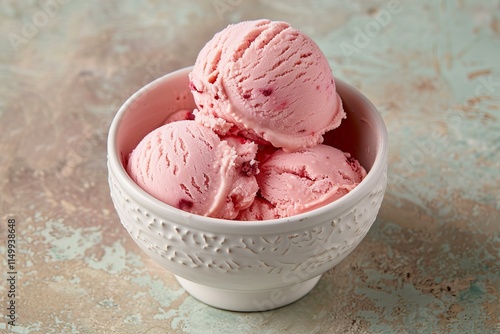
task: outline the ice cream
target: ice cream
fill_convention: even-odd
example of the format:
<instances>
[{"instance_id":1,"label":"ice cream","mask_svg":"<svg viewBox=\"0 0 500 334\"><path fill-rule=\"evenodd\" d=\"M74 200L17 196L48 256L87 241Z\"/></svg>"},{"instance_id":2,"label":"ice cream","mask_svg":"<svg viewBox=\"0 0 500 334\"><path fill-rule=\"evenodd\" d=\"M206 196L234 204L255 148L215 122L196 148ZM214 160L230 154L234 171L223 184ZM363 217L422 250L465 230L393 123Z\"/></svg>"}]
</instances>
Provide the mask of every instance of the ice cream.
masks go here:
<instances>
[{"instance_id":1,"label":"ice cream","mask_svg":"<svg viewBox=\"0 0 500 334\"><path fill-rule=\"evenodd\" d=\"M173 122L183 120L193 120L194 118L193 111L191 110L184 109L175 112L167 117L165 121L164 120L164 124L172 123Z\"/></svg>"},{"instance_id":2,"label":"ice cream","mask_svg":"<svg viewBox=\"0 0 500 334\"><path fill-rule=\"evenodd\" d=\"M132 179L146 192L167 204L195 214L234 220L264 220L281 218L309 211L332 202L348 193L365 177L366 171L350 155L330 146L321 144L325 133L339 126L345 115L328 62L316 44L309 38L286 23L258 20L231 25L214 36L201 51L189 76L190 86L197 109L178 111L168 116L164 124L146 136L130 155L127 170Z\"/></svg>"},{"instance_id":3,"label":"ice cream","mask_svg":"<svg viewBox=\"0 0 500 334\"><path fill-rule=\"evenodd\" d=\"M242 138L231 138L227 140L220 139L213 131L192 120L181 120L161 126L147 135L131 154L127 166L127 170L132 179L144 190L157 199L177 208L196 214L228 219L232 219L236 217L240 210L244 209L252 203L258 189L255 177L257 166L254 159L257 151L257 145Z\"/></svg>"},{"instance_id":4,"label":"ice cream","mask_svg":"<svg viewBox=\"0 0 500 334\"><path fill-rule=\"evenodd\" d=\"M351 158L349 154L343 152L331 146L321 144L316 146L292 152L286 152L279 149L266 160L260 163L259 169L260 173L256 176L259 187L259 194L261 198L240 214L239 219L244 220L256 220L286 217L309 211L332 202L348 193L366 176L366 172L355 159Z\"/></svg>"},{"instance_id":5,"label":"ice cream","mask_svg":"<svg viewBox=\"0 0 500 334\"><path fill-rule=\"evenodd\" d=\"M322 142L322 135L327 131L338 127L345 116L340 98L336 92L334 79L328 61L317 45L303 33L291 27L288 23L265 20L243 22L229 26L214 36L200 52L190 75L190 85L198 110L194 112L196 120L222 135L230 133L242 135L261 143L268 143L286 150L294 150L315 145Z\"/></svg>"},{"instance_id":6,"label":"ice cream","mask_svg":"<svg viewBox=\"0 0 500 334\"><path fill-rule=\"evenodd\" d=\"M278 219L283 217L278 212L275 206L261 196L256 196L254 200L251 205L247 208L241 211L235 220L244 221L256 221L263 220Z\"/></svg>"}]
</instances>

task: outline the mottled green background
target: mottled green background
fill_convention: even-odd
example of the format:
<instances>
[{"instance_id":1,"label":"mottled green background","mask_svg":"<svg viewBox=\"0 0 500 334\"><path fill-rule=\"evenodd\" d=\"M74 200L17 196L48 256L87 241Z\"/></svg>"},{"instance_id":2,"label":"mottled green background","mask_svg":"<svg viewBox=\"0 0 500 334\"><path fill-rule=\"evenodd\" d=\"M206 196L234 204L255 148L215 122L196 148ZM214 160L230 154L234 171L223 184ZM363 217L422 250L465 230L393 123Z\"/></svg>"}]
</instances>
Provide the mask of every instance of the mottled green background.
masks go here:
<instances>
[{"instance_id":1,"label":"mottled green background","mask_svg":"<svg viewBox=\"0 0 500 334\"><path fill-rule=\"evenodd\" d=\"M253 1L247 0L171 1L30 1L0 0L0 223L2 283L6 274L6 219L17 219L18 260L17 323L13 333L443 333L500 333L499 287L500 283L500 1ZM167 72L193 64L199 50L211 36L231 22L262 17L287 21L311 36L327 55L335 75L360 89L377 106L386 121L390 138L389 184L379 217L363 242L345 261L324 275L317 287L308 296L289 306L266 313L233 313L210 308L187 295L174 278L142 253L121 226L110 201L106 165L106 136L112 118L123 101L141 86ZM7 308L7 284L0 284L0 310ZM2 317L0 332L9 330Z\"/></svg>"}]
</instances>

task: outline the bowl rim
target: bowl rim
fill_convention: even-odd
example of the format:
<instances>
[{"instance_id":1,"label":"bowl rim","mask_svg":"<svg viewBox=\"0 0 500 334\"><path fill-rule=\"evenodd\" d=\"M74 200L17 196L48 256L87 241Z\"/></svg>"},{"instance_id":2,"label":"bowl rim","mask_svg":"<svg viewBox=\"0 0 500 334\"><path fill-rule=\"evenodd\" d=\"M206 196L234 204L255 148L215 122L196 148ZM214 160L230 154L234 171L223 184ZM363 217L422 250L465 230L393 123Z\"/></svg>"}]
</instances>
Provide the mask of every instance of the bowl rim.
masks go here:
<instances>
[{"instance_id":1,"label":"bowl rim","mask_svg":"<svg viewBox=\"0 0 500 334\"><path fill-rule=\"evenodd\" d=\"M121 162L121 158L117 146L117 135L122 121L131 105L145 93L166 81L182 75L188 75L194 66L188 66L166 74L143 86L128 98L122 105L114 116L109 129L107 143L108 174L112 174L122 186L128 188L127 194L141 205L152 210L167 220L186 224L186 219L199 229L229 231L238 231L266 227L270 229L291 230L315 225L315 221L323 221L319 218L332 211L338 212L338 216L343 213L365 197L369 195L378 182L387 167L388 151L388 136L386 127L382 117L376 108L366 96L352 86L340 79L335 78L336 86L355 94L373 113L374 125L377 133L378 141L376 146L377 152L372 166L366 177L352 190L347 194L333 202L307 212L283 218L268 220L241 221L209 217L187 212L169 205L155 198L139 187L129 176Z\"/></svg>"}]
</instances>

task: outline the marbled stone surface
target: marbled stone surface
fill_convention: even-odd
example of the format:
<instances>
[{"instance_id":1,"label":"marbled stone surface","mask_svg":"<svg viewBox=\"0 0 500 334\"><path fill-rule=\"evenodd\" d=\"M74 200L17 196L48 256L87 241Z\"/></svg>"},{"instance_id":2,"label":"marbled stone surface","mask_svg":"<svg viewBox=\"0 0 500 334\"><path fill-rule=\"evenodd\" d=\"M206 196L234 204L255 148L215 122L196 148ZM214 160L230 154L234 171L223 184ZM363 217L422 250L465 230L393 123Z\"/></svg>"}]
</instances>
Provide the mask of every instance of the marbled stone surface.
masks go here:
<instances>
[{"instance_id":1,"label":"marbled stone surface","mask_svg":"<svg viewBox=\"0 0 500 334\"><path fill-rule=\"evenodd\" d=\"M211 0L207 1L136 1L2 0L0 4L0 247L2 283L0 287L0 332L27 333L456 333L500 333L500 235L500 1L308 1ZM171 275L141 252L121 225L110 201L106 165L106 136L112 118L125 99L144 84L172 70L191 65L206 40L229 23L262 17L286 21L310 35L327 55L335 75L360 89L378 108L386 121L390 139L389 183L379 217L363 242L347 259L324 275L319 284L308 296L289 306L265 313L233 313L209 307L188 296ZM9 297L8 219L16 219L15 299ZM11 300L16 300L16 327L8 326L7 309Z\"/></svg>"}]
</instances>

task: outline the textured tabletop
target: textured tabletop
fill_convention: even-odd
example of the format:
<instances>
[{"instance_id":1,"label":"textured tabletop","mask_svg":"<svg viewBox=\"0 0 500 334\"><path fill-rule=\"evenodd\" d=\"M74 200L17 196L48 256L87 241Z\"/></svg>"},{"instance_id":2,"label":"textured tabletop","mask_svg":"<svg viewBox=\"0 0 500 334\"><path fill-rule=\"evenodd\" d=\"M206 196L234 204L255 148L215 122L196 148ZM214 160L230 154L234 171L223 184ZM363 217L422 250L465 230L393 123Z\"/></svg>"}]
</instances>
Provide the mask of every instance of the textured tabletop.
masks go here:
<instances>
[{"instance_id":1,"label":"textured tabletop","mask_svg":"<svg viewBox=\"0 0 500 334\"><path fill-rule=\"evenodd\" d=\"M0 332L22 333L496 333L500 333L500 89L500 1L309 1L214 0L204 1L134 1L2 0L0 7L0 278ZM357 87L376 105L386 122L390 139L388 188L378 218L360 246L343 262L323 275L315 290L294 304L264 313L236 313L210 308L188 295L170 274L142 253L119 222L109 195L106 164L106 138L111 121L122 102L140 87L165 73L193 64L199 50L212 35L232 22L260 18L287 21L313 38L328 57L335 76Z\"/></svg>"}]
</instances>

